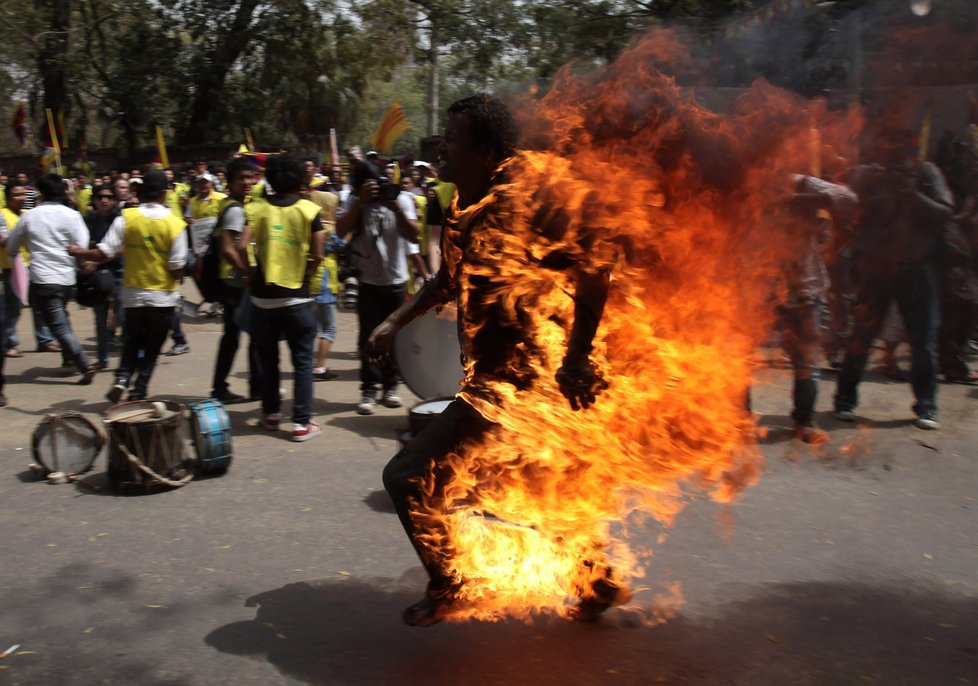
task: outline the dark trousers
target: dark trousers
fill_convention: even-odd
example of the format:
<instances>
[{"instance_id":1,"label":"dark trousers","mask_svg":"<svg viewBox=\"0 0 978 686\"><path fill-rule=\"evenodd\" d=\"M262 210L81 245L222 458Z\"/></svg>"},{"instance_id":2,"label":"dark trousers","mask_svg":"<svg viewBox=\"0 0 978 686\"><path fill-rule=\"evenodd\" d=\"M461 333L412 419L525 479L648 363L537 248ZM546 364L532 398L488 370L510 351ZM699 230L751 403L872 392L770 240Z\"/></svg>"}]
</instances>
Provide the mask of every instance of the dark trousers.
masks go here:
<instances>
[{"instance_id":1,"label":"dark trousers","mask_svg":"<svg viewBox=\"0 0 978 686\"><path fill-rule=\"evenodd\" d=\"M819 360L819 337L823 315L823 304L816 302L788 307L779 307L777 313L780 326L782 347L790 359L794 374L792 418L800 424L812 420L818 389L820 375Z\"/></svg>"},{"instance_id":2,"label":"dark trousers","mask_svg":"<svg viewBox=\"0 0 978 686\"><path fill-rule=\"evenodd\" d=\"M173 309L173 313L171 317L172 321L172 338L175 345L187 345L187 339L182 330L181 317L181 307L177 307Z\"/></svg>"},{"instance_id":3,"label":"dark trousers","mask_svg":"<svg viewBox=\"0 0 978 686\"><path fill-rule=\"evenodd\" d=\"M317 329L313 306L311 302L290 307L270 309L252 307L252 334L257 350L264 379L261 391L262 399L262 413L267 414L279 413L281 405L280 388L279 349L280 334L284 332L291 354L294 378L294 388L292 416L293 423L307 425L311 417L313 389L312 362L313 350Z\"/></svg>"},{"instance_id":4,"label":"dark trousers","mask_svg":"<svg viewBox=\"0 0 978 686\"><path fill-rule=\"evenodd\" d=\"M912 351L911 384L916 401L912 409L917 414L936 411L939 315L939 293L937 277L931 264L925 262L900 268L882 269L866 265L860 269L857 262L858 289L854 312L854 328L839 375L835 404L836 410L853 410L858 404L858 387L866 365L871 345L880 330L889 302L895 300L903 317Z\"/></svg>"},{"instance_id":5,"label":"dark trousers","mask_svg":"<svg viewBox=\"0 0 978 686\"><path fill-rule=\"evenodd\" d=\"M169 332L175 307L138 307L125 309L124 338L120 362L116 372L116 382L128 388L135 372L136 376L129 399L133 400L146 398L148 388L148 384L160 353Z\"/></svg>"},{"instance_id":6,"label":"dark trousers","mask_svg":"<svg viewBox=\"0 0 978 686\"><path fill-rule=\"evenodd\" d=\"M12 269L5 269L2 273L3 304L6 314L5 322L0 329L0 334L5 350L17 348L19 344L19 338L16 330L21 308L21 301L12 285Z\"/></svg>"},{"instance_id":7,"label":"dark trousers","mask_svg":"<svg viewBox=\"0 0 978 686\"><path fill-rule=\"evenodd\" d=\"M65 305L71 292L71 287L53 284L43 284L31 283L29 291L30 304L43 323L57 340L62 348L62 355L65 360L74 362L79 371L84 372L89 364L89 360L79 343L72 330Z\"/></svg>"},{"instance_id":8,"label":"dark trousers","mask_svg":"<svg viewBox=\"0 0 978 686\"><path fill-rule=\"evenodd\" d=\"M949 380L964 379L970 372L966 359L966 347L978 321L978 306L968 298L961 297L946 287L942 292L940 347L940 370Z\"/></svg>"},{"instance_id":9,"label":"dark trousers","mask_svg":"<svg viewBox=\"0 0 978 686\"><path fill-rule=\"evenodd\" d=\"M383 472L383 483L392 500L401 523L430 577L429 590L436 591L446 588L450 582L445 573L445 555L451 551L436 551L422 542L444 533L437 530L429 519L414 519L411 515L412 506L416 508L424 493L425 505L443 513L449 504L444 502L444 490L452 473L443 467L448 454L459 452L463 445L487 432L493 425L468 404L460 400L455 400L411 441L390 460Z\"/></svg>"},{"instance_id":10,"label":"dark trousers","mask_svg":"<svg viewBox=\"0 0 978 686\"><path fill-rule=\"evenodd\" d=\"M212 396L217 396L227 391L228 387L227 378L232 368L234 359L239 347L241 330L236 321L236 310L240 305L245 292L244 288L223 284L223 292L221 300L224 307L224 329L219 345L212 385ZM249 362L249 397L259 396L264 384L258 351L253 338L249 336L248 354Z\"/></svg>"},{"instance_id":11,"label":"dark trousers","mask_svg":"<svg viewBox=\"0 0 978 686\"><path fill-rule=\"evenodd\" d=\"M407 284L387 286L379 286L361 283L359 287L358 304L358 347L361 357L360 379L362 395L376 396L379 390L395 389L399 381L399 373L394 355L389 355L380 361L372 361L367 358L366 351L367 342L372 331L405 302L407 291Z\"/></svg>"},{"instance_id":12,"label":"dark trousers","mask_svg":"<svg viewBox=\"0 0 978 686\"><path fill-rule=\"evenodd\" d=\"M92 306L96 333L97 349L97 357L99 362L108 363L109 359L109 343L111 336L108 326L108 319L109 313L113 306L113 302L114 298L111 296L104 301Z\"/></svg>"},{"instance_id":13,"label":"dark trousers","mask_svg":"<svg viewBox=\"0 0 978 686\"><path fill-rule=\"evenodd\" d=\"M0 334L6 330L7 322L7 294L10 287L8 281L4 280L0 285L0 317ZM0 393L2 393L5 385L4 367L6 358L7 344L6 336L0 335ZM20 303L18 300L16 308L20 309Z\"/></svg>"}]
</instances>

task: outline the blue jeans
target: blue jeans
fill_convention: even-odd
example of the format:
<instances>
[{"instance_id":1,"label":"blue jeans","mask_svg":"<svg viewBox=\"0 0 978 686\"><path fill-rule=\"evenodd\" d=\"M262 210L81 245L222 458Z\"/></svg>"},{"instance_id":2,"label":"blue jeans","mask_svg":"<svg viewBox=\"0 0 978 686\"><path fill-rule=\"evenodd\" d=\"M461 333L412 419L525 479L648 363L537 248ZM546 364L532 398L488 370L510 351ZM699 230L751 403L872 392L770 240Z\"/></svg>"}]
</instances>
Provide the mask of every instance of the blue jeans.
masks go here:
<instances>
[{"instance_id":1,"label":"blue jeans","mask_svg":"<svg viewBox=\"0 0 978 686\"><path fill-rule=\"evenodd\" d=\"M938 334L940 326L939 291L935 269L927 262L895 268L882 268L864 260L857 263L857 278L859 283L854 311L854 328L839 375L835 404L836 410L853 410L858 404L857 388L865 368L872 342L878 334L890 301L895 300L903 317L911 348L911 384L916 401L912 409L917 415L936 411L938 356Z\"/></svg>"},{"instance_id":2,"label":"blue jeans","mask_svg":"<svg viewBox=\"0 0 978 686\"><path fill-rule=\"evenodd\" d=\"M313 305L310 303L275 309L251 308L252 334L258 353L264 380L262 391L262 413L267 414L279 413L281 406L280 388L279 349L280 334L284 332L291 354L294 378L294 397L292 413L292 423L306 425L311 417L313 389L312 361L317 329Z\"/></svg>"},{"instance_id":3,"label":"blue jeans","mask_svg":"<svg viewBox=\"0 0 978 686\"><path fill-rule=\"evenodd\" d=\"M97 350L97 355L98 361L107 364L109 360L109 341L111 337L108 327L108 315L113 306L113 298L111 297L104 301L93 306L95 328L96 332Z\"/></svg>"},{"instance_id":4,"label":"blue jeans","mask_svg":"<svg viewBox=\"0 0 978 686\"><path fill-rule=\"evenodd\" d=\"M74 362L79 371L84 372L89 365L89 359L81 347L71 328L66 309L66 303L71 291L71 287L54 284L45 284L31 283L29 291L30 304L44 325L48 327L61 346L63 358Z\"/></svg>"}]
</instances>

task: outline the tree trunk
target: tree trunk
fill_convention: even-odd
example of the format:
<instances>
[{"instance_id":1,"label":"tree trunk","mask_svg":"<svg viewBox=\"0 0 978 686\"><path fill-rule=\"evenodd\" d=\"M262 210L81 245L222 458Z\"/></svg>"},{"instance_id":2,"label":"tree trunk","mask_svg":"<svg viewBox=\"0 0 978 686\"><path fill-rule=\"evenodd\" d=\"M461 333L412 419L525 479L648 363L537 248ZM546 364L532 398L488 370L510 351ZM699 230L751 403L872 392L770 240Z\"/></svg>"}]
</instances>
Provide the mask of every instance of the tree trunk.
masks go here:
<instances>
[{"instance_id":1,"label":"tree trunk","mask_svg":"<svg viewBox=\"0 0 978 686\"><path fill-rule=\"evenodd\" d=\"M191 114L180 137L182 143L191 144L198 144L206 142L212 138L214 124L213 120L215 111L219 103L226 76L235 62L249 44L253 35L249 28L254 13L260 0L242 0L230 25L226 29L212 54L204 57L203 63L194 76L194 95L190 110Z\"/></svg>"},{"instance_id":2,"label":"tree trunk","mask_svg":"<svg viewBox=\"0 0 978 686\"><path fill-rule=\"evenodd\" d=\"M41 38L37 58L39 70L41 75L44 93L43 101L45 109L50 109L57 125L59 114L64 110L67 100L65 76L65 67L68 48L68 32L70 25L70 0L35 0L35 8L49 13L48 29ZM46 131L49 125L45 116L43 126Z\"/></svg>"},{"instance_id":3,"label":"tree trunk","mask_svg":"<svg viewBox=\"0 0 978 686\"><path fill-rule=\"evenodd\" d=\"M427 90L427 109L426 135L430 137L438 134L439 96L439 79L438 50L436 29L437 27L433 18L430 24L430 33L428 55L429 68Z\"/></svg>"}]
</instances>

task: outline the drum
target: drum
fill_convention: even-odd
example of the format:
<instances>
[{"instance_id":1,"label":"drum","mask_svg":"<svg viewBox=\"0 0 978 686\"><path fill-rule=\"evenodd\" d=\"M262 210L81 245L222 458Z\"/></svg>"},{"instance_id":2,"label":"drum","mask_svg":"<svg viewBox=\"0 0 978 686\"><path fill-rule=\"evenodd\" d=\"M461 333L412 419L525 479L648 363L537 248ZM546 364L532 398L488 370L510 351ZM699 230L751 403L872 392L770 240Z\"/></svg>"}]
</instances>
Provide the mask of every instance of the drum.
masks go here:
<instances>
[{"instance_id":1,"label":"drum","mask_svg":"<svg viewBox=\"0 0 978 686\"><path fill-rule=\"evenodd\" d=\"M196 451L198 468L202 473L228 469L232 459L232 446L229 416L223 404L214 399L203 400L188 404L190 412L190 427Z\"/></svg>"},{"instance_id":2,"label":"drum","mask_svg":"<svg viewBox=\"0 0 978 686\"><path fill-rule=\"evenodd\" d=\"M110 441L108 464L108 475L111 486L123 494L146 494L186 485L193 477L192 462L186 458L182 436L183 406L171 401L133 401L114 406L107 411L103 421L108 430Z\"/></svg>"},{"instance_id":3,"label":"drum","mask_svg":"<svg viewBox=\"0 0 978 686\"><path fill-rule=\"evenodd\" d=\"M433 421L435 417L442 413L454 399L454 397L443 397L423 401L413 406L409 412L409 427L412 435L417 435Z\"/></svg>"},{"instance_id":4,"label":"drum","mask_svg":"<svg viewBox=\"0 0 978 686\"><path fill-rule=\"evenodd\" d=\"M105 434L85 417L77 413L58 413L45 416L32 435L32 451L34 461L41 466L45 476L51 473L61 472L69 476L84 473L90 470L105 441Z\"/></svg>"},{"instance_id":5,"label":"drum","mask_svg":"<svg viewBox=\"0 0 978 686\"><path fill-rule=\"evenodd\" d=\"M395 342L395 355L402 378L413 393L420 398L438 398L454 395L459 389L459 384L464 375L460 359L460 348L455 318L447 313L454 313L453 309L447 307L441 315L432 310L408 324L398 333Z\"/></svg>"}]
</instances>

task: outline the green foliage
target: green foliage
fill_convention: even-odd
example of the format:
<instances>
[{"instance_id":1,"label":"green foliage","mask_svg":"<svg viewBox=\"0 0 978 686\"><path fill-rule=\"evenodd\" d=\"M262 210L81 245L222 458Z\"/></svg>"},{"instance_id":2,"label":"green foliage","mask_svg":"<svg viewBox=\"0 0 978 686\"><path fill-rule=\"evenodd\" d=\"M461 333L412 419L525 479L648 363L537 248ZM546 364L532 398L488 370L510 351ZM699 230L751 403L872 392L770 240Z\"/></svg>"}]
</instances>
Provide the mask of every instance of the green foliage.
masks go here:
<instances>
[{"instance_id":1,"label":"green foliage","mask_svg":"<svg viewBox=\"0 0 978 686\"><path fill-rule=\"evenodd\" d=\"M730 12L749 6L749 0L368 0L356 3L343 0L4 0L0 6L6 41L0 41L0 87L14 99L42 101L52 63L41 60L53 6L70 7L65 54L56 65L66 66L64 82L72 127L91 132L98 123L103 129L103 143L122 142L131 147L152 143L152 122L164 123L170 143L197 143L241 140L243 127L249 127L260 142L310 149L321 148L330 128L337 128L343 145L364 144L392 101L400 100L412 127L398 144L394 152L407 152L426 131L426 109L434 94L428 76L435 65L441 112L450 101L474 92L548 79L569 59L585 65L613 60L637 31L664 22L680 21L706 32Z\"/></svg>"}]
</instances>

